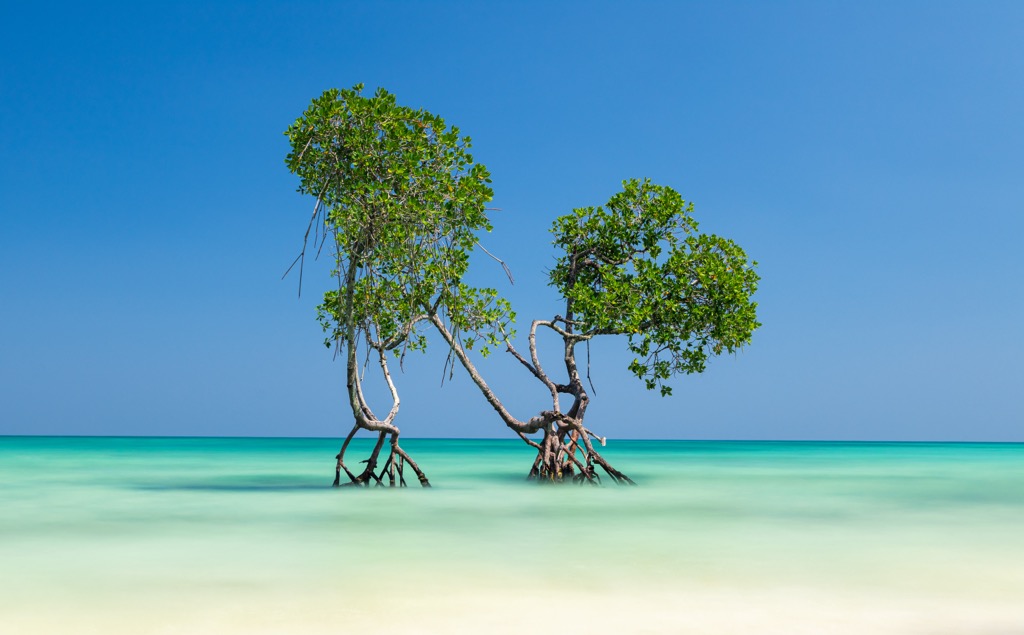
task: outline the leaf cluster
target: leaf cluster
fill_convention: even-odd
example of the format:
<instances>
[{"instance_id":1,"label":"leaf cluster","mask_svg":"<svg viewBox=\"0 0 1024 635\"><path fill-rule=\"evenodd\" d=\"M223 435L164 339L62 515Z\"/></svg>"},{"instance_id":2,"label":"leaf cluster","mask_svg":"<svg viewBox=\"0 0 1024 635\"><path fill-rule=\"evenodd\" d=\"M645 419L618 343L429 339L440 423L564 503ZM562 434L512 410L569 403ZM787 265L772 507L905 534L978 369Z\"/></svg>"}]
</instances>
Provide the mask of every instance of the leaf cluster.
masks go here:
<instances>
[{"instance_id":1,"label":"leaf cluster","mask_svg":"<svg viewBox=\"0 0 1024 635\"><path fill-rule=\"evenodd\" d=\"M337 289L327 293L317 312L330 341L357 330L365 334L370 345L383 350L399 346L423 349L427 341L415 331L425 313L442 309L467 313L461 320L470 324L483 305L476 298L490 290L467 291L461 281L479 232L492 229L484 207L492 196L489 172L470 155L471 139L436 115L397 104L394 96L381 88L370 97L363 96L361 84L349 89L324 91L286 131L291 147L285 163L300 179L299 192L317 198L313 215L321 245L327 240L334 251Z\"/></svg>"},{"instance_id":2,"label":"leaf cluster","mask_svg":"<svg viewBox=\"0 0 1024 635\"><path fill-rule=\"evenodd\" d=\"M731 240L698 232L698 224L692 216L693 206L671 188L653 184L648 180L630 180L602 207L577 208L553 223L554 244L562 252L548 279L567 301L567 322L580 339L607 334L627 335L629 348L637 356L628 367L650 390L659 387L662 395L672 394L665 382L676 374L703 372L708 356L735 351L748 342L757 326L756 305L752 300L759 278L743 250Z\"/></svg>"}]
</instances>

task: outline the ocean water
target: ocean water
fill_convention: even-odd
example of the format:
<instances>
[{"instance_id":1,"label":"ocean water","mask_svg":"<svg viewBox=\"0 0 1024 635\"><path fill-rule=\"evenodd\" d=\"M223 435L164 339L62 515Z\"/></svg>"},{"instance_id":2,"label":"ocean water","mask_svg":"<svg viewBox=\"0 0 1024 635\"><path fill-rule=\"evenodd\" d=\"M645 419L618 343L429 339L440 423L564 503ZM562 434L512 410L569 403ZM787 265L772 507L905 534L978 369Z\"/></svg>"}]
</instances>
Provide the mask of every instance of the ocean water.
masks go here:
<instances>
[{"instance_id":1,"label":"ocean water","mask_svg":"<svg viewBox=\"0 0 1024 635\"><path fill-rule=\"evenodd\" d=\"M438 633L803 633L1024 634L1024 444L938 444L610 441L604 455L640 484L636 487L540 486L524 481L533 453L519 441L402 440L434 484L432 489L331 489L336 440L302 439L78 438L0 437L0 633ZM369 448L365 440L352 451L352 463Z\"/></svg>"}]
</instances>

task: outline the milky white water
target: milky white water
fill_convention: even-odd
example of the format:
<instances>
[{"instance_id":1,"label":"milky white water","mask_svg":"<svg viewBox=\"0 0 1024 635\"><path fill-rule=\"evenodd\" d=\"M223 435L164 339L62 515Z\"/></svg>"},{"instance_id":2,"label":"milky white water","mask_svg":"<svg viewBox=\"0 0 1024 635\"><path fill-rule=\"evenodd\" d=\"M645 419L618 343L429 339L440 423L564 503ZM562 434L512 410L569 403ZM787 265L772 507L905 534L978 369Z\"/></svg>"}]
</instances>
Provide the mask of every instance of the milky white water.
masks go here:
<instances>
[{"instance_id":1,"label":"milky white water","mask_svg":"<svg viewBox=\"0 0 1024 635\"><path fill-rule=\"evenodd\" d=\"M702 633L801 633L1024 634L1024 445L763 443L610 441L606 456L639 483L639 487L539 487L522 480L533 456L519 441L403 440L435 485L431 490L331 490L337 441L311 439L0 438L0 633L247 633Z\"/></svg>"}]
</instances>

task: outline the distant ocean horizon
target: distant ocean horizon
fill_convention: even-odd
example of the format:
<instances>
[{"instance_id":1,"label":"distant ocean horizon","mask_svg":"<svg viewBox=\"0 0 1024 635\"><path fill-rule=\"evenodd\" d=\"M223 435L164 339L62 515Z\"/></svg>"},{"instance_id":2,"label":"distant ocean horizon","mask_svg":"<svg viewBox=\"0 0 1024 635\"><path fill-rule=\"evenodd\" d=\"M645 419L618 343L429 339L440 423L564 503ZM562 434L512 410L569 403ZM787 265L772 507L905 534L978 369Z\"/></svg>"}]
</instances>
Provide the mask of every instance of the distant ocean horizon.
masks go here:
<instances>
[{"instance_id":1,"label":"distant ocean horizon","mask_svg":"<svg viewBox=\"0 0 1024 635\"><path fill-rule=\"evenodd\" d=\"M849 439L827 438L718 438L668 437L664 438L648 437L608 437L608 442L673 442L696 443L780 443L809 444L925 444L1006 445L1024 445L1024 441L991 440L929 439ZM246 439L343 440L344 434L333 436L311 435L235 435L213 434L208 435L186 434L176 435L152 434L16 434L0 433L0 438L43 438L150 439ZM474 437L464 436L412 436L402 435L401 440L430 441L501 441L526 446L520 439L503 436Z\"/></svg>"},{"instance_id":2,"label":"distant ocean horizon","mask_svg":"<svg viewBox=\"0 0 1024 635\"><path fill-rule=\"evenodd\" d=\"M373 629L377 633L527 632L542 614L557 632L645 633L1022 633L1024 625L1024 444L1002 442L609 440L603 454L639 486L540 486L525 479L534 452L518 439L403 439L403 445L427 473L432 489L330 488L340 439L313 437L192 437L0 436L0 632L314 634ZM371 446L367 438L355 440L348 463L356 466Z\"/></svg>"}]
</instances>

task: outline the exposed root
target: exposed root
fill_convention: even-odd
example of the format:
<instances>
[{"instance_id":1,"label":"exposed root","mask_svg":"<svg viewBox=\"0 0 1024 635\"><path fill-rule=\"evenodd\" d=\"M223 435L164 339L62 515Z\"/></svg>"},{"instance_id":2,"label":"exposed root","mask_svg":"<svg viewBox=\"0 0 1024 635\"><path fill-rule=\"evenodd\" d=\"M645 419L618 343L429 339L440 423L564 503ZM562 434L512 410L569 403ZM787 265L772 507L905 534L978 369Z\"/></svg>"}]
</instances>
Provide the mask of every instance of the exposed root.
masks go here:
<instances>
[{"instance_id":1,"label":"exposed root","mask_svg":"<svg viewBox=\"0 0 1024 635\"><path fill-rule=\"evenodd\" d=\"M407 487L404 471L406 467L412 469L422 487L430 487L429 481L424 473L403 448L399 446L397 434L391 434L390 449L381 468L377 470L378 463L388 432L380 432L374 447L369 457L361 462L366 466L358 475L352 473L344 463L344 454L353 436L360 426L356 425L350 433L337 456L336 472L333 487L371 487ZM348 477L350 482L340 483L342 470Z\"/></svg>"},{"instance_id":2,"label":"exposed root","mask_svg":"<svg viewBox=\"0 0 1024 635\"><path fill-rule=\"evenodd\" d=\"M545 430L544 438L539 444L535 442L530 444L538 448L537 455L528 475L528 479L544 483L554 483L571 482L581 484L601 485L601 479L598 467L616 484L627 485L637 485L627 475L616 469L598 452L594 448L590 441L590 432L577 424L573 423Z\"/></svg>"}]
</instances>

